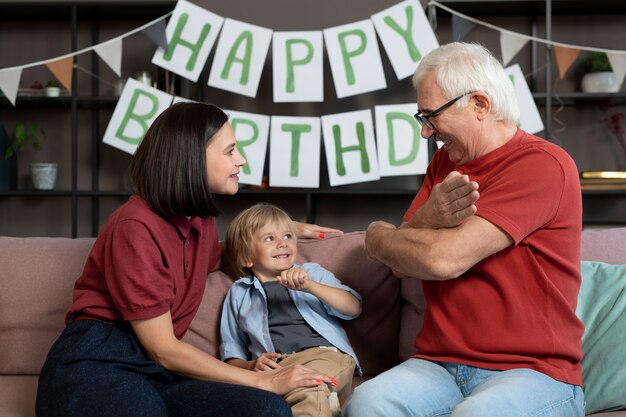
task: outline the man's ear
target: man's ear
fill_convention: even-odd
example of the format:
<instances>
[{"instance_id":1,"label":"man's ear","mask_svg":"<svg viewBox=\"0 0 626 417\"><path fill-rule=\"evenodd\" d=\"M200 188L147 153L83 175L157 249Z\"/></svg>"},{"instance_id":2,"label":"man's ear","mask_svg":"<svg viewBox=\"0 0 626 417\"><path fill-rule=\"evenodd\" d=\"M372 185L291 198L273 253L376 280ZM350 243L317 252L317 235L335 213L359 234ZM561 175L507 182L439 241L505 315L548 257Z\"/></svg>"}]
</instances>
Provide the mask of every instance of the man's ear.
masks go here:
<instances>
[{"instance_id":1,"label":"man's ear","mask_svg":"<svg viewBox=\"0 0 626 417\"><path fill-rule=\"evenodd\" d=\"M474 92L470 98L472 107L476 113L479 120L485 119L491 112L491 98L487 94L480 92Z\"/></svg>"},{"instance_id":2,"label":"man's ear","mask_svg":"<svg viewBox=\"0 0 626 417\"><path fill-rule=\"evenodd\" d=\"M254 266L252 261L250 260L244 260L243 265L244 267L248 268L252 268Z\"/></svg>"}]
</instances>

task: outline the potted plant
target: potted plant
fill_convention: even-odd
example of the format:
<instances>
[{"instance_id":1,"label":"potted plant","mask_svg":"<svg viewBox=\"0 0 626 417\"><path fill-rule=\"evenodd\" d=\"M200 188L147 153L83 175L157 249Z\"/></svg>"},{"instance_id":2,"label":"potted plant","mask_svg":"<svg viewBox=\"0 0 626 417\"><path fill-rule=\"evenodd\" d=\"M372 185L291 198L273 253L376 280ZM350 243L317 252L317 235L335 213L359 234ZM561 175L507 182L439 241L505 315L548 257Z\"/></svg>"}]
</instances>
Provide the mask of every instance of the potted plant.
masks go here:
<instances>
[{"instance_id":1,"label":"potted plant","mask_svg":"<svg viewBox=\"0 0 626 417\"><path fill-rule=\"evenodd\" d=\"M46 90L46 96L49 97L59 97L60 95L60 88L58 82L55 80L51 80L47 83Z\"/></svg>"},{"instance_id":2,"label":"potted plant","mask_svg":"<svg viewBox=\"0 0 626 417\"><path fill-rule=\"evenodd\" d=\"M17 159L14 154L14 152L10 152L12 156L2 157L7 154L7 149L12 146L12 142L4 126L0 123L0 191L11 191L17 189L17 180L18 176L17 171Z\"/></svg>"},{"instance_id":3,"label":"potted plant","mask_svg":"<svg viewBox=\"0 0 626 417\"><path fill-rule=\"evenodd\" d=\"M30 141L35 151L41 150L42 146L42 142L46 134L44 130L35 125L26 126L23 122L19 122L16 126L14 135L15 139L14 143L8 145L5 150L4 159L9 160L15 156L17 152L22 151ZM31 172L34 188L40 190L50 190L54 189L58 167L58 163L31 163Z\"/></svg>"},{"instance_id":4,"label":"potted plant","mask_svg":"<svg viewBox=\"0 0 626 417\"><path fill-rule=\"evenodd\" d=\"M578 72L582 75L581 86L583 92L592 93L610 93L617 92L620 86L610 64L606 53L593 51L588 54L577 66Z\"/></svg>"}]
</instances>

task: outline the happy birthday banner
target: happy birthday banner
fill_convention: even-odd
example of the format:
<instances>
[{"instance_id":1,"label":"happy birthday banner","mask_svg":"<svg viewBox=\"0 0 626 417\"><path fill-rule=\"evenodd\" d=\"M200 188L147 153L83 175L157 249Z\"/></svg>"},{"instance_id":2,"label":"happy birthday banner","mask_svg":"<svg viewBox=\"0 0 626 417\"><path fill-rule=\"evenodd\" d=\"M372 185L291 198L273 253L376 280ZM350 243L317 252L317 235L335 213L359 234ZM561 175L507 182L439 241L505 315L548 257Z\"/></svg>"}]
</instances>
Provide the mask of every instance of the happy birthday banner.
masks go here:
<instances>
[{"instance_id":1,"label":"happy birthday banner","mask_svg":"<svg viewBox=\"0 0 626 417\"><path fill-rule=\"evenodd\" d=\"M416 108L415 103L375 106L373 117L370 109L325 115L318 117L273 116L225 109L235 133L238 148L248 163L241 168L240 179L241 184L261 185L269 141L269 186L280 187L319 188L322 138L325 151L329 182L333 186L377 180L385 176L416 175L425 173L428 162L427 142L421 138L420 126L413 116ZM104 135L104 142L133 155L148 128L159 114L175 102L190 100L174 96L130 78L126 84ZM514 86L520 108L524 109L519 126L528 132L537 132L544 129L542 121L520 67L516 64L506 70Z\"/></svg>"}]
</instances>

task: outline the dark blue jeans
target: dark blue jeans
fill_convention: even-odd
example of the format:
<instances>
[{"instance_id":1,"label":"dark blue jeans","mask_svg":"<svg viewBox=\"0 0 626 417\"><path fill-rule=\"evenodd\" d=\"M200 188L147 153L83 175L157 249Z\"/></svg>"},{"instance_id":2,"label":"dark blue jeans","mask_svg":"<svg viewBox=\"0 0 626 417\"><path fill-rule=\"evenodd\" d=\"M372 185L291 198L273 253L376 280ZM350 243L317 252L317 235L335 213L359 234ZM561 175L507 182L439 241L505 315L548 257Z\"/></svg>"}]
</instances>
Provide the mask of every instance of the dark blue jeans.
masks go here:
<instances>
[{"instance_id":1,"label":"dark blue jeans","mask_svg":"<svg viewBox=\"0 0 626 417\"><path fill-rule=\"evenodd\" d=\"M280 396L270 392L249 387L216 382L187 379L167 371L147 356L132 329L129 325L113 325L97 321L81 320L69 323L50 351L40 374L36 405L36 417L91 417L99 416L116 417L129 416L164 417L168 416L177 417L192 416L248 417L292 416L290 408Z\"/></svg>"}]
</instances>

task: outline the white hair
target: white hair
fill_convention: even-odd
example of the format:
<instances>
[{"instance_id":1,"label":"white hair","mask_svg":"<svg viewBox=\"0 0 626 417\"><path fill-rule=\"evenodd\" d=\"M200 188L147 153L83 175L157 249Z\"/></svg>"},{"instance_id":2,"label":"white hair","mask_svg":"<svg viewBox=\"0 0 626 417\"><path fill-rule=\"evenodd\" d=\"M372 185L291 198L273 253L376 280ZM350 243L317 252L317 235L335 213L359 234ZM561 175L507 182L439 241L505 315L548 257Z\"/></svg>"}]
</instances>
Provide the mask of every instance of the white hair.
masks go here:
<instances>
[{"instance_id":1,"label":"white hair","mask_svg":"<svg viewBox=\"0 0 626 417\"><path fill-rule=\"evenodd\" d=\"M445 96L449 99L471 92L478 91L485 93L491 98L492 106L492 111L496 119L517 125L519 124L520 112L513 85L500 62L482 45L471 43L454 42L442 46L430 52L421 59L413 76L413 84L416 88L428 73L435 71L437 84ZM460 107L467 104L469 97L465 96L455 104Z\"/></svg>"}]
</instances>

